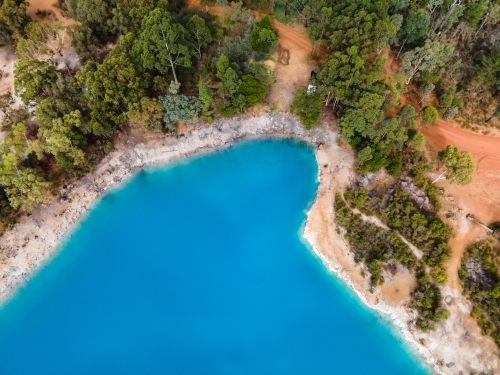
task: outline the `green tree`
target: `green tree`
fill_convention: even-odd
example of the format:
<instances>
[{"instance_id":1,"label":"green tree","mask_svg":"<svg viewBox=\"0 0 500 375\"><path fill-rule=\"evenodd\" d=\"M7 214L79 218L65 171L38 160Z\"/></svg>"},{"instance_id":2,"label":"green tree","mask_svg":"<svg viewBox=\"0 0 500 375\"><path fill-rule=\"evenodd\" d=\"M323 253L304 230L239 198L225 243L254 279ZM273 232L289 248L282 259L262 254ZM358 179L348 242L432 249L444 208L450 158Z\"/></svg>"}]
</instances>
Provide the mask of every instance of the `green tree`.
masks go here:
<instances>
[{"instance_id":1,"label":"green tree","mask_svg":"<svg viewBox=\"0 0 500 375\"><path fill-rule=\"evenodd\" d=\"M111 11L113 15L112 19L107 21L114 33L125 34L131 32L137 32L141 27L142 20L152 11L157 8L162 9L168 9L168 0L121 0L116 2L116 4Z\"/></svg>"},{"instance_id":2,"label":"green tree","mask_svg":"<svg viewBox=\"0 0 500 375\"><path fill-rule=\"evenodd\" d=\"M498 93L500 84L500 51L489 55L484 54L477 70L478 72L477 77L480 82L488 85L495 88L496 92L492 95L496 95Z\"/></svg>"},{"instance_id":3,"label":"green tree","mask_svg":"<svg viewBox=\"0 0 500 375\"><path fill-rule=\"evenodd\" d=\"M68 32L71 38L71 44L78 54L82 62L92 58L92 56L96 49L98 44L98 40L93 34L92 30L88 27L84 25L75 24L68 27Z\"/></svg>"},{"instance_id":4,"label":"green tree","mask_svg":"<svg viewBox=\"0 0 500 375\"><path fill-rule=\"evenodd\" d=\"M144 130L149 131L156 132L160 132L163 128L163 122L164 110L163 106L159 103L157 99L144 96L140 101L138 106L132 110L129 114L129 121L132 125Z\"/></svg>"},{"instance_id":5,"label":"green tree","mask_svg":"<svg viewBox=\"0 0 500 375\"><path fill-rule=\"evenodd\" d=\"M215 107L219 114L225 117L232 117L247 107L248 103L245 97L238 92L242 82L235 69L239 68L235 64L231 64L229 60L225 55L221 55L216 65L217 70L216 77L220 79L221 83L217 91L222 100L217 101Z\"/></svg>"},{"instance_id":6,"label":"green tree","mask_svg":"<svg viewBox=\"0 0 500 375\"><path fill-rule=\"evenodd\" d=\"M190 37L195 44L200 59L201 57L201 49L208 46L212 41L212 36L210 30L207 26L205 20L197 15L193 15L189 20L187 24L187 31Z\"/></svg>"},{"instance_id":7,"label":"green tree","mask_svg":"<svg viewBox=\"0 0 500 375\"><path fill-rule=\"evenodd\" d=\"M454 146L449 145L446 149L439 152L438 155L438 159L442 161L446 168L446 179L451 183L456 183L462 185L469 184L472 180L472 176L475 169L475 166L470 153L466 151L459 150Z\"/></svg>"},{"instance_id":8,"label":"green tree","mask_svg":"<svg viewBox=\"0 0 500 375\"><path fill-rule=\"evenodd\" d=\"M464 10L464 6L460 0L450 0L447 10L443 17L442 17L438 23L439 26L436 31L438 35L444 32L444 33L448 32L451 28L459 19L463 14Z\"/></svg>"},{"instance_id":9,"label":"green tree","mask_svg":"<svg viewBox=\"0 0 500 375\"><path fill-rule=\"evenodd\" d=\"M437 109L435 107L431 106L425 106L422 111L420 115L422 119L422 124L425 125L435 125L439 114Z\"/></svg>"},{"instance_id":10,"label":"green tree","mask_svg":"<svg viewBox=\"0 0 500 375\"><path fill-rule=\"evenodd\" d=\"M8 170L12 173L16 169L19 161L24 155L26 151L27 144L26 129L26 125L20 121L19 123L13 124L10 132L8 133L3 142L0 146L0 155L6 155L10 154L13 156L9 156L16 162Z\"/></svg>"},{"instance_id":11,"label":"green tree","mask_svg":"<svg viewBox=\"0 0 500 375\"><path fill-rule=\"evenodd\" d=\"M264 16L259 22L255 22L252 26L252 31L251 42L252 48L256 51L264 53L268 53L273 50L276 46L278 42L278 36L276 31L273 27L270 20L269 16Z\"/></svg>"},{"instance_id":12,"label":"green tree","mask_svg":"<svg viewBox=\"0 0 500 375\"><path fill-rule=\"evenodd\" d=\"M332 12L333 16L329 25L330 43L329 48L334 51L343 51L352 46L357 46L362 56L381 49L384 45L384 41L387 41L395 35L396 30L394 25L389 18L388 10L389 6L389 1L385 0L378 1L364 0L341 0L332 5Z\"/></svg>"},{"instance_id":13,"label":"green tree","mask_svg":"<svg viewBox=\"0 0 500 375\"><path fill-rule=\"evenodd\" d=\"M61 117L65 114L70 112L74 110L74 106L69 100L58 98L48 97L41 100L37 106L35 110L35 116L39 124L50 127L54 119Z\"/></svg>"},{"instance_id":14,"label":"green tree","mask_svg":"<svg viewBox=\"0 0 500 375\"><path fill-rule=\"evenodd\" d=\"M147 80L128 58L126 55L110 53L106 59L102 64L97 64L93 62L88 63L76 74L76 80L83 92L83 97L90 111L90 115L91 119L89 124L92 131L96 135L113 133L118 125L123 124L128 120L128 111L134 107L144 95L144 91L143 87L148 83Z\"/></svg>"},{"instance_id":15,"label":"green tree","mask_svg":"<svg viewBox=\"0 0 500 375\"><path fill-rule=\"evenodd\" d=\"M183 26L173 20L170 14L166 10L160 9L155 9L148 14L143 20L139 34L134 43L132 50L133 55L139 60L145 69L155 69L162 74L166 74L170 69L177 84L178 82L177 75L175 70L178 65L187 67L191 66L191 54L186 42L183 38L185 31Z\"/></svg>"},{"instance_id":16,"label":"green tree","mask_svg":"<svg viewBox=\"0 0 500 375\"><path fill-rule=\"evenodd\" d=\"M372 150L370 146L366 146L356 154L356 162L358 166L362 166L366 164L369 160L373 159Z\"/></svg>"},{"instance_id":17,"label":"green tree","mask_svg":"<svg viewBox=\"0 0 500 375\"><path fill-rule=\"evenodd\" d=\"M210 109L211 104L212 106L213 100L213 91L209 88L207 84L203 83L199 83L199 98L202 103L202 111L203 115L207 116L211 114Z\"/></svg>"},{"instance_id":18,"label":"green tree","mask_svg":"<svg viewBox=\"0 0 500 375\"><path fill-rule=\"evenodd\" d=\"M361 80L366 61L360 58L358 48L354 46L347 49L345 53L339 52L335 52L326 59L324 67L319 73L317 77L317 90L324 101L325 99L327 106L332 99L334 102L334 108L338 101L345 102L352 98L352 94Z\"/></svg>"},{"instance_id":19,"label":"green tree","mask_svg":"<svg viewBox=\"0 0 500 375\"><path fill-rule=\"evenodd\" d=\"M477 27L480 20L487 11L488 9L488 0L471 0L467 5L465 9L465 15L466 15L470 25L473 29Z\"/></svg>"},{"instance_id":20,"label":"green tree","mask_svg":"<svg viewBox=\"0 0 500 375\"><path fill-rule=\"evenodd\" d=\"M306 89L302 87L297 89L294 98L291 108L292 112L296 114L300 117L302 123L306 129L310 129L318 124L320 118L322 107L322 102L320 97L318 93L312 93L308 94Z\"/></svg>"},{"instance_id":21,"label":"green tree","mask_svg":"<svg viewBox=\"0 0 500 375\"><path fill-rule=\"evenodd\" d=\"M114 7L115 1L103 0L64 0L64 4L69 15L76 20L81 22L100 34L109 32L109 29L107 21L109 19L110 9Z\"/></svg>"},{"instance_id":22,"label":"green tree","mask_svg":"<svg viewBox=\"0 0 500 375\"><path fill-rule=\"evenodd\" d=\"M393 0L391 7L394 12L398 12L405 9L406 8L410 5L410 0Z\"/></svg>"},{"instance_id":23,"label":"green tree","mask_svg":"<svg viewBox=\"0 0 500 375\"><path fill-rule=\"evenodd\" d=\"M415 120L417 116L416 113L415 108L411 105L406 104L400 109L397 116L399 124L406 127L412 130L415 126Z\"/></svg>"},{"instance_id":24,"label":"green tree","mask_svg":"<svg viewBox=\"0 0 500 375\"><path fill-rule=\"evenodd\" d=\"M401 37L400 38L406 41L406 43L414 45L420 45L424 43L427 38L428 33L430 28L430 18L427 12L423 9L419 9L414 11L410 11L408 15L404 21L401 29L400 30Z\"/></svg>"},{"instance_id":25,"label":"green tree","mask_svg":"<svg viewBox=\"0 0 500 375\"><path fill-rule=\"evenodd\" d=\"M27 104L31 101L37 101L49 95L49 88L54 85L58 78L58 73L53 65L46 61L30 60L19 60L16 64L14 70L14 86L16 95L20 96L25 104Z\"/></svg>"},{"instance_id":26,"label":"green tree","mask_svg":"<svg viewBox=\"0 0 500 375\"><path fill-rule=\"evenodd\" d=\"M55 42L61 45L60 40L57 41L58 33L61 29L61 25L57 23L53 25L35 21L28 24L25 29L26 33L26 37L19 40L16 46L16 52L20 59L31 60L46 60L51 58L54 54L53 50L48 45L49 41Z\"/></svg>"},{"instance_id":27,"label":"green tree","mask_svg":"<svg viewBox=\"0 0 500 375\"><path fill-rule=\"evenodd\" d=\"M172 82L169 89L169 92L166 96L158 98L160 103L164 109L164 115L163 120L168 130L175 130L175 124L179 121L186 123L191 123L196 121L200 112L202 109L202 104L198 98L190 96L186 96L178 93L180 87L179 83Z\"/></svg>"},{"instance_id":28,"label":"green tree","mask_svg":"<svg viewBox=\"0 0 500 375\"><path fill-rule=\"evenodd\" d=\"M263 100L267 93L267 88L261 83L251 74L244 74L241 79L241 84L238 90L239 93L245 97L248 104L250 106L262 103Z\"/></svg>"},{"instance_id":29,"label":"green tree","mask_svg":"<svg viewBox=\"0 0 500 375\"><path fill-rule=\"evenodd\" d=\"M43 159L43 152L51 154L55 157L59 167L68 170L72 170L76 167L83 167L86 163L85 155L80 147L86 144L86 138L83 132L82 116L80 111L76 110L65 115L61 118L57 118L53 120L51 126L43 126L38 129L38 139L30 145L30 149L36 152L39 159Z\"/></svg>"},{"instance_id":30,"label":"green tree","mask_svg":"<svg viewBox=\"0 0 500 375\"><path fill-rule=\"evenodd\" d=\"M28 3L24 0L0 0L0 45L9 44L13 44L13 42L25 36L24 28L29 23L29 18L26 14Z\"/></svg>"},{"instance_id":31,"label":"green tree","mask_svg":"<svg viewBox=\"0 0 500 375\"><path fill-rule=\"evenodd\" d=\"M7 194L8 199L11 206L16 209L20 207L24 210L31 210L38 204L44 202L47 192L47 190L50 185L38 172L31 168L26 167L18 170L16 174L12 176L6 184L5 190Z\"/></svg>"},{"instance_id":32,"label":"green tree","mask_svg":"<svg viewBox=\"0 0 500 375\"><path fill-rule=\"evenodd\" d=\"M445 65L449 61L452 56L455 48L449 44L444 44L436 40L427 39L422 47L418 47L405 53L403 56L401 64L401 69L407 80L408 84L414 76L418 75L419 72L424 71L432 71L437 68Z\"/></svg>"},{"instance_id":33,"label":"green tree","mask_svg":"<svg viewBox=\"0 0 500 375\"><path fill-rule=\"evenodd\" d=\"M234 98L241 84L241 80L239 79L238 75L235 70L231 67L229 59L225 55L221 55L216 65L217 69L216 75L222 82L218 90L218 94L223 98L227 97L230 99Z\"/></svg>"}]
</instances>

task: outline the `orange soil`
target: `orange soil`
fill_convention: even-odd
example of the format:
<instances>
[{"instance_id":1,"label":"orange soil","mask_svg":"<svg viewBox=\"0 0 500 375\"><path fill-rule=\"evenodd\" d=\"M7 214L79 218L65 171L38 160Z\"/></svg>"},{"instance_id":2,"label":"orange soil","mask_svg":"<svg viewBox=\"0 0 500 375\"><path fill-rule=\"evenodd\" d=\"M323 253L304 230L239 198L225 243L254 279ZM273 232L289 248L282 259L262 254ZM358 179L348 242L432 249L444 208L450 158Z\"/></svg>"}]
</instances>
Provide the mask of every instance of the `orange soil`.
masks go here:
<instances>
[{"instance_id":1,"label":"orange soil","mask_svg":"<svg viewBox=\"0 0 500 375\"><path fill-rule=\"evenodd\" d=\"M313 48L303 29L299 27L291 27L272 19L272 24L278 32L280 46L284 49L288 49L290 54L289 65L276 64L269 61L265 63L273 69L276 80L272 86L268 95L264 102L269 105L276 105L282 110L287 110L293 100L295 90L299 87L307 87L311 71L317 67L317 63L309 58ZM224 14L224 9L214 6L207 7L201 4L199 0L187 0L187 5L218 15ZM319 58L324 57L328 50L323 46L316 47L316 52ZM253 16L261 17L264 15L254 11Z\"/></svg>"},{"instance_id":2,"label":"orange soil","mask_svg":"<svg viewBox=\"0 0 500 375\"><path fill-rule=\"evenodd\" d=\"M57 0L30 0L28 8L26 14L35 20L42 20L46 22L50 22L50 17L46 17L43 19L37 16L36 14L38 10L47 12L47 13L56 17L64 26L68 26L76 22L75 21L63 13L63 12L57 5Z\"/></svg>"},{"instance_id":3,"label":"orange soil","mask_svg":"<svg viewBox=\"0 0 500 375\"><path fill-rule=\"evenodd\" d=\"M445 121L440 118L435 126L422 126L418 129L425 137L428 144L436 151L442 150L449 145L453 145L462 150L470 152L476 165L476 171L473 177L473 181L470 185L464 186L452 185L445 181L439 181L440 186L457 198L457 203L481 221L488 223L500 220L500 138L481 135L463 130L455 121ZM420 107L419 100L415 87L408 85L409 92L400 98L400 106L389 110L386 114L393 117L402 105L408 103L412 104L418 111ZM399 62L391 53L384 67L384 73L386 77L396 73L399 67Z\"/></svg>"},{"instance_id":4,"label":"orange soil","mask_svg":"<svg viewBox=\"0 0 500 375\"><path fill-rule=\"evenodd\" d=\"M399 306L410 301L410 293L415 289L416 285L416 280L414 275L407 273L397 273L395 276L388 280L386 279L384 283L380 288L380 296L382 300L392 306Z\"/></svg>"}]
</instances>

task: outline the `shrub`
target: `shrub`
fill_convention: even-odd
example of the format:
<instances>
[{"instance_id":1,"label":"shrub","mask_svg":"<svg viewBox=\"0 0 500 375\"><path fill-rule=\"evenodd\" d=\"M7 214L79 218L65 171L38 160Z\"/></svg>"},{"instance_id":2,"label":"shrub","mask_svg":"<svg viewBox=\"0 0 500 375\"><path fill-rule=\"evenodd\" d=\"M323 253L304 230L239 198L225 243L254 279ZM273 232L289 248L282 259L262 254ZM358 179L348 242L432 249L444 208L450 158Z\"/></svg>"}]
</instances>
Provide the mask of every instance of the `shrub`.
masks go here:
<instances>
[{"instance_id":1,"label":"shrub","mask_svg":"<svg viewBox=\"0 0 500 375\"><path fill-rule=\"evenodd\" d=\"M423 331L433 330L435 328L433 323L448 317L448 311L441 307L442 302L442 298L440 290L435 284L431 282L429 275L426 274L422 269L417 275L417 288L411 293L412 299L410 307L416 310L419 314L419 315L416 321L416 326Z\"/></svg>"},{"instance_id":2,"label":"shrub","mask_svg":"<svg viewBox=\"0 0 500 375\"><path fill-rule=\"evenodd\" d=\"M200 112L202 109L202 104L200 100L195 97L178 94L180 84L172 82L169 89L169 94L163 97L159 97L159 102L164 107L164 113L163 120L167 129L170 130L175 130L175 125L177 121L179 121L187 123L196 121Z\"/></svg>"},{"instance_id":3,"label":"shrub","mask_svg":"<svg viewBox=\"0 0 500 375\"><path fill-rule=\"evenodd\" d=\"M500 264L499 253L499 249L494 247L486 240L482 240L468 247L462 259L459 274L464 293L473 304L471 316L476 319L484 334L490 335L499 347L500 345L500 275L499 268Z\"/></svg>"},{"instance_id":4,"label":"shrub","mask_svg":"<svg viewBox=\"0 0 500 375\"><path fill-rule=\"evenodd\" d=\"M302 122L306 129L310 129L318 124L320 118L322 107L322 102L320 97L318 93L308 94L305 88L302 87L297 89L291 109L293 113L297 114L301 119Z\"/></svg>"},{"instance_id":5,"label":"shrub","mask_svg":"<svg viewBox=\"0 0 500 375\"><path fill-rule=\"evenodd\" d=\"M264 53L268 53L273 50L276 46L278 42L278 38L276 30L272 26L269 16L264 16L260 21L253 24L252 27L252 32L251 43L252 47L255 51Z\"/></svg>"},{"instance_id":6,"label":"shrub","mask_svg":"<svg viewBox=\"0 0 500 375\"><path fill-rule=\"evenodd\" d=\"M245 97L249 106L255 105L261 103L266 95L267 91L266 87L256 79L253 75L249 74L245 74L241 79L241 84L239 88L239 93Z\"/></svg>"},{"instance_id":7,"label":"shrub","mask_svg":"<svg viewBox=\"0 0 500 375\"><path fill-rule=\"evenodd\" d=\"M438 117L438 112L436 108L432 106L426 106L422 111L420 115L421 115L423 125L435 125Z\"/></svg>"}]
</instances>

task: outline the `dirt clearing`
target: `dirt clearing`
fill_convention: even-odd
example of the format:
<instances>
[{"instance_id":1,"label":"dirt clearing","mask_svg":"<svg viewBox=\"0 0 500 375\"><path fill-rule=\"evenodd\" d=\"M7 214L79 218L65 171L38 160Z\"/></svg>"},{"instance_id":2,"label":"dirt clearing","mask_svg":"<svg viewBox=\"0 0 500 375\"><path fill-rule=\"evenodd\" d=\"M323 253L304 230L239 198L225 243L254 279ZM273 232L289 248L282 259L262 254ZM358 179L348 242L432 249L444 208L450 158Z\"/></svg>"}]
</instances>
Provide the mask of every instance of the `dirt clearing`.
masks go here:
<instances>
[{"instance_id":1,"label":"dirt clearing","mask_svg":"<svg viewBox=\"0 0 500 375\"><path fill-rule=\"evenodd\" d=\"M51 16L57 18L57 20L61 22L63 26L67 26L71 25L75 23L75 21L65 14L58 6L57 1L53 0L29 0L29 6L26 13L33 19L38 21L51 22Z\"/></svg>"},{"instance_id":2,"label":"dirt clearing","mask_svg":"<svg viewBox=\"0 0 500 375\"><path fill-rule=\"evenodd\" d=\"M307 36L305 29L300 26L288 26L272 19L272 24L278 33L279 39L279 49L288 50L289 56L289 60L288 65L269 61L265 64L270 67L274 74L276 79L275 83L272 85L269 93L265 100L266 104L271 106L275 105L282 110L288 110L292 102L295 91L298 87L307 87L311 73L317 66L317 62L309 58L313 50L313 46ZM220 15L224 13L223 9L215 6L207 7L201 4L199 0L187 0L187 5L209 12L213 14ZM319 58L325 57L327 51L323 45L315 49ZM257 17L262 17L263 15L257 12L251 12ZM275 61L278 61L278 52L274 57Z\"/></svg>"}]
</instances>

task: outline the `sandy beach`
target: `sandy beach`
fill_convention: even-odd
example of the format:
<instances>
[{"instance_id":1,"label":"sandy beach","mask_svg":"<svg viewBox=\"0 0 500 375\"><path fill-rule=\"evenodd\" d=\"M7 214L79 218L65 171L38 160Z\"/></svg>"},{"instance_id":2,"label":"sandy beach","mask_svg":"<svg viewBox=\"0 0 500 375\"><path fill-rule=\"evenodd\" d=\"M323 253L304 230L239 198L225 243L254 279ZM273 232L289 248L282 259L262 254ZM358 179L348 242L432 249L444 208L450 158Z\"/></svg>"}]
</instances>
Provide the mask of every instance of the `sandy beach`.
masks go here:
<instances>
[{"instance_id":1,"label":"sandy beach","mask_svg":"<svg viewBox=\"0 0 500 375\"><path fill-rule=\"evenodd\" d=\"M208 152L229 146L238 140L271 137L300 139L315 146L319 172L319 185L316 199L308 213L303 234L328 269L346 282L365 304L377 310L397 326L406 340L439 374L468 374L472 371L494 374L500 372L500 362L497 356L498 351L492 340L481 336L479 329L469 316L470 305L457 290L443 290L443 295L453 297L448 307L451 317L444 322L439 323L436 331L428 333L413 330L413 313L405 308L410 288L395 300L387 290L396 284L396 292L411 281L410 275L398 274L386 277L386 285L371 293L368 278L361 275L360 268L354 261L341 231L336 230L333 205L335 193L344 189L354 177L353 168L353 154L349 147L343 146L329 121L324 118L319 126L307 132L294 117L280 113L255 116L249 115L229 120L221 119L210 125L200 124L184 129L182 133L175 136L152 137L139 142L130 138L117 147L116 151L106 157L95 172L82 178L72 186L68 186L52 201L35 209L31 214L24 214L19 223L4 234L0 241L0 301L4 302L29 279L31 275L53 256L64 239L104 193L121 184L143 167L170 163L197 154Z\"/></svg>"}]
</instances>

